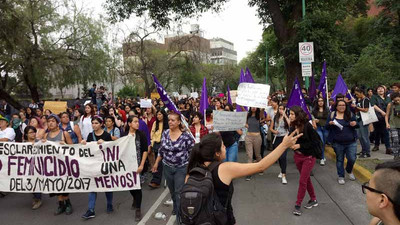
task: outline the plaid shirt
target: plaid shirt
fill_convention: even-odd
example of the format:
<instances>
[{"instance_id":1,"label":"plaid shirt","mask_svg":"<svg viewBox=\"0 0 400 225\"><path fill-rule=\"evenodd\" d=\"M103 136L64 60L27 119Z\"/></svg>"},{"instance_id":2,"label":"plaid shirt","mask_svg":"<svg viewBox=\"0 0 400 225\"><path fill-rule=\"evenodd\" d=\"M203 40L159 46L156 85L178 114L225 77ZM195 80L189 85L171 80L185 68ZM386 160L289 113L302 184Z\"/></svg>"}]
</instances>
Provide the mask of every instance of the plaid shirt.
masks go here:
<instances>
[{"instance_id":1,"label":"plaid shirt","mask_svg":"<svg viewBox=\"0 0 400 225\"><path fill-rule=\"evenodd\" d=\"M200 139L204 136L208 134L209 132L207 128L202 124L201 123L200 134ZM196 130L195 125L191 125L189 128L194 137L196 137Z\"/></svg>"}]
</instances>

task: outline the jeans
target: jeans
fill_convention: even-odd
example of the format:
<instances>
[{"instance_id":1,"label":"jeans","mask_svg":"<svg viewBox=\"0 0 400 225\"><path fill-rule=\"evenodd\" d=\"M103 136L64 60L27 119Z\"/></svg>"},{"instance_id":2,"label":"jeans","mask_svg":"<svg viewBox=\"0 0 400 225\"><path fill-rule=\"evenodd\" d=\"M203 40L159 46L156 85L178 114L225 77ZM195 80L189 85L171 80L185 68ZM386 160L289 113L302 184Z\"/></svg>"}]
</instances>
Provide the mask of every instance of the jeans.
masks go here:
<instances>
[{"instance_id":1,"label":"jeans","mask_svg":"<svg viewBox=\"0 0 400 225\"><path fill-rule=\"evenodd\" d=\"M156 173L152 173L153 177L152 178L151 183L154 183L160 185L162 180L163 168L162 162L161 164L160 162L158 165L157 171ZM155 158L157 158L158 154L158 150L161 145L160 143L154 143L152 150L155 154Z\"/></svg>"},{"instance_id":2,"label":"jeans","mask_svg":"<svg viewBox=\"0 0 400 225\"><path fill-rule=\"evenodd\" d=\"M96 99L97 109L97 111L99 111L103 103L104 102L100 99Z\"/></svg>"},{"instance_id":3,"label":"jeans","mask_svg":"<svg viewBox=\"0 0 400 225\"><path fill-rule=\"evenodd\" d=\"M261 154L260 156L261 146L262 142L261 135L251 135L247 134L245 138L245 141L246 151L248 159L248 163L252 163L253 161L253 151L254 151L256 158L256 160L257 162L261 160Z\"/></svg>"},{"instance_id":4,"label":"jeans","mask_svg":"<svg viewBox=\"0 0 400 225\"><path fill-rule=\"evenodd\" d=\"M281 168L281 172L282 174L286 174L287 162L287 150L285 150L285 151L280 157L278 160L280 168ZM276 149L282 142L284 137L283 136L281 137L275 136L273 145L273 149Z\"/></svg>"},{"instance_id":5,"label":"jeans","mask_svg":"<svg viewBox=\"0 0 400 225\"><path fill-rule=\"evenodd\" d=\"M395 159L399 159L400 149L400 128L391 128L389 132L390 134L390 138L391 146L393 153Z\"/></svg>"},{"instance_id":6,"label":"jeans","mask_svg":"<svg viewBox=\"0 0 400 225\"><path fill-rule=\"evenodd\" d=\"M362 148L362 154L370 154L370 149L369 132L368 125L366 125L364 126L362 121L358 121L359 127L357 130L357 134Z\"/></svg>"},{"instance_id":7,"label":"jeans","mask_svg":"<svg viewBox=\"0 0 400 225\"><path fill-rule=\"evenodd\" d=\"M174 167L164 164L163 172L170 192L171 197L173 201L173 209L177 216L177 221L180 221L180 193L185 181L185 179L187 172L187 167L186 165L181 167Z\"/></svg>"},{"instance_id":8,"label":"jeans","mask_svg":"<svg viewBox=\"0 0 400 225\"><path fill-rule=\"evenodd\" d=\"M339 177L343 178L345 177L344 170L344 158L346 155L347 161L346 171L351 174L353 169L357 156L356 158L357 150L357 143L355 142L348 144L340 144L334 141L333 146L334 150L336 154L336 161L337 173Z\"/></svg>"},{"instance_id":9,"label":"jeans","mask_svg":"<svg viewBox=\"0 0 400 225\"><path fill-rule=\"evenodd\" d=\"M231 145L232 146L226 148L226 157L225 161L228 162L237 162L238 150L238 144L236 141L235 143Z\"/></svg>"},{"instance_id":10,"label":"jeans","mask_svg":"<svg viewBox=\"0 0 400 225\"><path fill-rule=\"evenodd\" d=\"M316 158L311 156L306 156L295 152L294 157L295 163L297 168L300 173L299 187L298 190L296 205L301 206L301 204L305 196L306 190L310 196L311 201L312 200L316 200L316 197L314 188L311 181L310 174L315 164L316 160Z\"/></svg>"},{"instance_id":11,"label":"jeans","mask_svg":"<svg viewBox=\"0 0 400 225\"><path fill-rule=\"evenodd\" d=\"M92 211L94 211L95 207L96 200L97 196L97 193L95 192L90 192L89 195L89 204L88 209ZM107 201L107 207L112 206L113 196L113 192L105 192L106 197Z\"/></svg>"},{"instance_id":12,"label":"jeans","mask_svg":"<svg viewBox=\"0 0 400 225\"><path fill-rule=\"evenodd\" d=\"M388 130L387 130L385 121L380 121L373 123L373 125L375 134L375 138L374 140L375 146L379 146L380 144L380 140L382 140L384 142L386 149L390 148L389 139L389 135Z\"/></svg>"},{"instance_id":13,"label":"jeans","mask_svg":"<svg viewBox=\"0 0 400 225\"><path fill-rule=\"evenodd\" d=\"M324 127L318 126L317 128L317 132L320 137L323 144L322 159L326 159L325 158L324 154L326 141L329 134L329 131Z\"/></svg>"}]
</instances>

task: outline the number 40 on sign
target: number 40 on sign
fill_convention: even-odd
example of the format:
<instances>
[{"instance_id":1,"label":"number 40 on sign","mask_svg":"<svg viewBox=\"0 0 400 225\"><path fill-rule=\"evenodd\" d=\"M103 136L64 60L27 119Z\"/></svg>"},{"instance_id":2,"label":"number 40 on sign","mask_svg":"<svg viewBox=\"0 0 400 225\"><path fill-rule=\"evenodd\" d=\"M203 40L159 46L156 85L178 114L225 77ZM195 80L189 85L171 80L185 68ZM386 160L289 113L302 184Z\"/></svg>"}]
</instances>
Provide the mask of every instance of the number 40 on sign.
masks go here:
<instances>
[{"instance_id":1,"label":"number 40 on sign","mask_svg":"<svg viewBox=\"0 0 400 225\"><path fill-rule=\"evenodd\" d=\"M300 42L299 45L299 62L302 63L309 63L314 62L314 51L313 42Z\"/></svg>"}]
</instances>

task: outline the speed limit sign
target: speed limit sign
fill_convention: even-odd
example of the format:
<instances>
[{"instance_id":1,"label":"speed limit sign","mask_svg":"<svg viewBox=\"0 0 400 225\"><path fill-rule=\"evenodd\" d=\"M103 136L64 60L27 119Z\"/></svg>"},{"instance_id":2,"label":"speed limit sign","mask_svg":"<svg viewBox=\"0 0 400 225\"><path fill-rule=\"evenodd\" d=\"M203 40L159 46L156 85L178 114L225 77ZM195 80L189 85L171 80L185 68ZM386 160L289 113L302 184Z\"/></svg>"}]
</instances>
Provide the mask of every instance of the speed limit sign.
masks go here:
<instances>
[{"instance_id":1,"label":"speed limit sign","mask_svg":"<svg viewBox=\"0 0 400 225\"><path fill-rule=\"evenodd\" d=\"M314 49L313 42L300 42L299 45L299 62L302 63L307 63L314 62Z\"/></svg>"}]
</instances>

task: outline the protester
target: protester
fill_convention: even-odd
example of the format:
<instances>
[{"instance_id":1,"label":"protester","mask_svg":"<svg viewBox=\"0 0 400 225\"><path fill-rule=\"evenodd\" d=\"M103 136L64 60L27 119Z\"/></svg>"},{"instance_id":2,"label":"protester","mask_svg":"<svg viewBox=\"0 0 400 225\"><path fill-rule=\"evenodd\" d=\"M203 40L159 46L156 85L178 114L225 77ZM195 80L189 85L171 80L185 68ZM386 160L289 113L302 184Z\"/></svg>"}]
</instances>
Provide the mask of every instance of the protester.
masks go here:
<instances>
[{"instance_id":1,"label":"protester","mask_svg":"<svg viewBox=\"0 0 400 225\"><path fill-rule=\"evenodd\" d=\"M260 122L263 116L264 111L257 108L251 107L248 112L246 126L248 129L245 139L246 152L248 160L248 164L253 162L253 153L255 154L256 158L256 162L259 162L261 159L261 145L262 143L260 131ZM251 180L251 176L247 176L245 181L249 181ZM259 174L262 175L262 173Z\"/></svg>"},{"instance_id":2,"label":"protester","mask_svg":"<svg viewBox=\"0 0 400 225\"><path fill-rule=\"evenodd\" d=\"M91 118L92 126L93 131L88 135L86 141L84 140L80 143L84 145L88 142L97 142L97 144L101 144L105 142L106 141L112 141L111 136L110 134L104 131L102 127L104 123L102 118L99 116L93 116L95 117ZM81 217L84 219L90 219L95 217L95 206L96 202L97 194L96 192L90 192L89 195L89 200L88 209L86 213ZM107 213L111 213L114 211L112 202L113 200L113 192L105 192L105 194L107 201Z\"/></svg>"},{"instance_id":3,"label":"protester","mask_svg":"<svg viewBox=\"0 0 400 225\"><path fill-rule=\"evenodd\" d=\"M138 116L130 116L127 121L129 128L128 136L129 134L135 138L135 144L137 160L138 168L137 173L141 174L143 173L148 153L148 147L147 138L145 134L139 130L139 120ZM141 212L142 194L142 189L136 189L134 190L130 190L130 194L132 195L133 199L132 207L135 211L135 221L139 222L142 218Z\"/></svg>"},{"instance_id":4,"label":"protester","mask_svg":"<svg viewBox=\"0 0 400 225\"><path fill-rule=\"evenodd\" d=\"M371 220L370 225L399 225L400 223L400 161L390 161L377 165L373 174L369 182L362 184L362 191L366 196L366 201L368 212L375 217Z\"/></svg>"},{"instance_id":5,"label":"protester","mask_svg":"<svg viewBox=\"0 0 400 225\"><path fill-rule=\"evenodd\" d=\"M173 214L177 214L177 221L179 221L179 213L180 203L179 194L184 183L189 156L191 150L195 142L191 136L183 127L178 113L173 112L168 115L168 121L169 129L163 132L161 140L161 146L159 150L159 154L153 167L152 172L157 172L158 165L162 160L164 174L173 202Z\"/></svg>"},{"instance_id":6,"label":"protester","mask_svg":"<svg viewBox=\"0 0 400 225\"><path fill-rule=\"evenodd\" d=\"M386 148L386 154L391 154L392 152L389 142L389 134L387 129L386 128L385 118L386 114L387 106L390 102L390 98L386 96L385 89L382 85L377 88L377 95L373 95L370 101L371 104L374 108L375 109L378 120L378 121L373 123L373 124L375 135L374 134L375 139L374 141L375 145L372 151L377 151L379 150L380 140L383 140L384 143Z\"/></svg>"},{"instance_id":7,"label":"protester","mask_svg":"<svg viewBox=\"0 0 400 225\"><path fill-rule=\"evenodd\" d=\"M89 91L89 97L91 97L91 104L96 105L96 89L97 85L95 84L94 83L92 87Z\"/></svg>"},{"instance_id":8,"label":"protester","mask_svg":"<svg viewBox=\"0 0 400 225\"><path fill-rule=\"evenodd\" d=\"M234 190L233 185L233 180L238 178L250 176L256 173L260 173L264 171L274 164L287 148L293 147L299 137L301 137L301 134L294 137L294 133L285 137L280 145L275 150L260 161L256 163L221 162L225 159L226 153L225 146L223 145L222 138L218 135L213 133L205 136L200 143L196 144L191 153L187 173L189 173L194 167L200 167L211 170L215 192L222 206L227 205L226 211L228 220L227 225L234 225L236 222L233 212L232 203L232 198Z\"/></svg>"},{"instance_id":9,"label":"protester","mask_svg":"<svg viewBox=\"0 0 400 225\"><path fill-rule=\"evenodd\" d=\"M46 115L42 115L40 118L41 123L44 130L47 132L48 128L47 122L48 116Z\"/></svg>"},{"instance_id":10,"label":"protester","mask_svg":"<svg viewBox=\"0 0 400 225\"><path fill-rule=\"evenodd\" d=\"M271 121L270 130L274 135L273 143L273 149L276 149L282 142L284 138L288 133L290 121L285 112L287 110L286 109L285 105L281 104L282 105L279 105L277 113L274 115L274 119ZM287 164L287 151L285 151L280 157L278 161L281 169L281 173L277 177L282 179L282 184L287 184L286 172Z\"/></svg>"},{"instance_id":11,"label":"protester","mask_svg":"<svg viewBox=\"0 0 400 225\"><path fill-rule=\"evenodd\" d=\"M154 157L157 158L159 154L159 149L161 145L161 139L163 132L169 128L168 121L168 116L164 109L159 109L156 113L157 119L155 123L153 123L153 126L151 132L151 152L155 153L154 154ZM163 166L160 162L157 169L157 172L151 174L153 175L151 182L149 183L149 187L153 188L157 188L161 186L160 185L162 178L163 170ZM155 162L153 162L152 165L153 167Z\"/></svg>"},{"instance_id":12,"label":"protester","mask_svg":"<svg viewBox=\"0 0 400 225\"><path fill-rule=\"evenodd\" d=\"M146 108L144 113L143 114L143 119L144 121L147 125L149 132L152 128L153 124L156 120L156 115L155 115L157 110L156 109L153 105L152 108Z\"/></svg>"},{"instance_id":13,"label":"protester","mask_svg":"<svg viewBox=\"0 0 400 225\"><path fill-rule=\"evenodd\" d=\"M31 126L26 126L24 130L24 142L35 144L36 140L37 141L36 137L36 133L37 131L35 127ZM33 193L33 199L32 206L32 210L35 210L41 207L42 205L42 194L40 193Z\"/></svg>"},{"instance_id":14,"label":"protester","mask_svg":"<svg viewBox=\"0 0 400 225\"><path fill-rule=\"evenodd\" d=\"M73 144L77 144L81 142L82 140L81 133L80 135L80 130L78 125L73 125L75 124L71 121L70 120L69 114L66 112L62 112L60 115L61 119L60 117L61 122L59 126L61 130L67 132L70 136L73 143ZM77 131L79 132L76 132Z\"/></svg>"},{"instance_id":15,"label":"protester","mask_svg":"<svg viewBox=\"0 0 400 225\"><path fill-rule=\"evenodd\" d=\"M9 121L11 118L11 108L9 104L4 100L2 100L2 105L0 109L0 113L1 111L6 119L7 118Z\"/></svg>"},{"instance_id":16,"label":"protester","mask_svg":"<svg viewBox=\"0 0 400 225\"><path fill-rule=\"evenodd\" d=\"M56 115L55 114L51 114L48 118L48 133L46 133L43 139L43 142L48 141L58 142L61 144L73 144L70 136L67 132L60 130L59 126L60 120L60 118ZM58 205L59 205L56 211L55 210L55 215L59 215L65 212L67 216L68 215L72 214L73 210L69 197L69 193L64 193L60 194L51 194L51 196L57 195L58 201Z\"/></svg>"},{"instance_id":17,"label":"protester","mask_svg":"<svg viewBox=\"0 0 400 225\"><path fill-rule=\"evenodd\" d=\"M36 111L36 116L40 118L43 116L43 109L41 108L36 108L35 113Z\"/></svg>"},{"instance_id":18,"label":"protester","mask_svg":"<svg viewBox=\"0 0 400 225\"><path fill-rule=\"evenodd\" d=\"M206 120L205 125L209 133L212 133L214 129L213 124L213 113L212 109L208 108L207 110L206 108Z\"/></svg>"},{"instance_id":19,"label":"protester","mask_svg":"<svg viewBox=\"0 0 400 225\"><path fill-rule=\"evenodd\" d=\"M37 109L38 108L38 104L36 104L34 100L31 100L31 104L30 102L29 107L31 109Z\"/></svg>"},{"instance_id":20,"label":"protester","mask_svg":"<svg viewBox=\"0 0 400 225\"><path fill-rule=\"evenodd\" d=\"M16 135L14 129L9 127L9 121L7 118L0 115L0 142L13 142L15 138Z\"/></svg>"},{"instance_id":21,"label":"protester","mask_svg":"<svg viewBox=\"0 0 400 225\"><path fill-rule=\"evenodd\" d=\"M360 158L364 158L371 157L370 153L370 149L369 134L368 125L364 125L362 120L361 117L360 112L368 112L370 103L370 100L365 96L364 91L363 89L357 87L356 89L355 87L355 94L358 100L357 105L352 105L352 107L356 108L357 116L357 120L359 127L357 130L358 134L358 136L362 149L361 153Z\"/></svg>"},{"instance_id":22,"label":"protester","mask_svg":"<svg viewBox=\"0 0 400 225\"><path fill-rule=\"evenodd\" d=\"M344 158L346 155L347 161L346 172L348 173L349 179L354 181L356 179L353 173L352 174L353 167L356 161L357 145L357 134L356 129L358 126L355 116L349 110L347 105L344 100L340 100L336 102L336 110L332 113L328 119L328 123L327 128L329 131L329 142L333 143L333 147L336 154L336 163L338 178L338 184L345 185L344 162Z\"/></svg>"},{"instance_id":23,"label":"protester","mask_svg":"<svg viewBox=\"0 0 400 225\"><path fill-rule=\"evenodd\" d=\"M120 130L116 125L115 117L111 116L107 116L105 119L105 124L104 131L105 131L111 135L113 141L116 140L121 137Z\"/></svg>"},{"instance_id":24,"label":"protester","mask_svg":"<svg viewBox=\"0 0 400 225\"><path fill-rule=\"evenodd\" d=\"M325 152L325 148L326 140L328 136L328 131L325 126L328 118L329 110L326 105L326 102L324 98L319 97L315 103L312 113L313 118L313 126L317 131L323 144L322 158L320 161L320 166L324 166L326 161L324 153Z\"/></svg>"},{"instance_id":25,"label":"protester","mask_svg":"<svg viewBox=\"0 0 400 225\"><path fill-rule=\"evenodd\" d=\"M81 131L82 137L82 139L87 140L89 133L91 133L93 130L92 126L91 121L96 112L94 105L90 104L85 105L84 113L85 114L81 116L79 124L79 127Z\"/></svg>"},{"instance_id":26,"label":"protester","mask_svg":"<svg viewBox=\"0 0 400 225\"><path fill-rule=\"evenodd\" d=\"M31 117L29 123L29 125L35 127L37 129L36 138L40 140L41 139L43 138L46 132L45 128L44 130L41 122L41 120L37 117Z\"/></svg>"},{"instance_id":27,"label":"protester","mask_svg":"<svg viewBox=\"0 0 400 225\"><path fill-rule=\"evenodd\" d=\"M318 206L318 201L317 201L313 185L311 181L310 174L315 164L318 153L316 149L316 143L315 141L319 139L319 136L312 126L308 121L308 116L301 107L297 106L290 107L290 114L289 118L290 122L290 131L292 132L303 133L303 136L299 138L293 148L295 151L294 158L296 166L300 174L299 185L295 207L293 214L299 216L302 214L301 207L302 202L305 196L306 190L311 198L304 207L307 209Z\"/></svg>"},{"instance_id":28,"label":"protester","mask_svg":"<svg viewBox=\"0 0 400 225\"><path fill-rule=\"evenodd\" d=\"M108 112L109 116L114 117L116 127L121 128L121 126L123 123L122 119L116 112L115 108L111 107L108 110Z\"/></svg>"},{"instance_id":29,"label":"protester","mask_svg":"<svg viewBox=\"0 0 400 225\"><path fill-rule=\"evenodd\" d=\"M26 109L26 115L27 119L30 119L35 116L35 111L31 110L33 109L29 107L27 108Z\"/></svg>"},{"instance_id":30,"label":"protester","mask_svg":"<svg viewBox=\"0 0 400 225\"><path fill-rule=\"evenodd\" d=\"M191 124L189 128L195 138L195 143L199 143L201 138L208 134L208 130L201 122L202 117L203 117L201 113L197 112L195 112L192 116L192 120Z\"/></svg>"},{"instance_id":31,"label":"protester","mask_svg":"<svg viewBox=\"0 0 400 225\"><path fill-rule=\"evenodd\" d=\"M386 124L386 128L389 129L390 143L391 149L393 153L395 159L400 159L400 105L400 93L396 92L391 94L391 102L388 104L385 119Z\"/></svg>"},{"instance_id":32,"label":"protester","mask_svg":"<svg viewBox=\"0 0 400 225\"><path fill-rule=\"evenodd\" d=\"M224 161L235 162L239 161L238 160L238 142L243 132L241 129L234 131L227 131L219 132L223 141L224 145L226 148L226 157ZM228 104L226 105L225 106L225 111L229 111L233 112L234 109L232 105Z\"/></svg>"}]
</instances>

